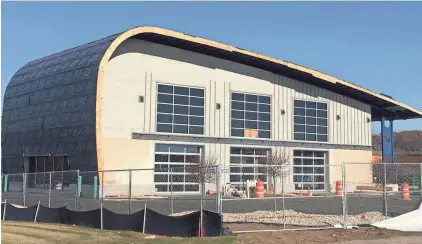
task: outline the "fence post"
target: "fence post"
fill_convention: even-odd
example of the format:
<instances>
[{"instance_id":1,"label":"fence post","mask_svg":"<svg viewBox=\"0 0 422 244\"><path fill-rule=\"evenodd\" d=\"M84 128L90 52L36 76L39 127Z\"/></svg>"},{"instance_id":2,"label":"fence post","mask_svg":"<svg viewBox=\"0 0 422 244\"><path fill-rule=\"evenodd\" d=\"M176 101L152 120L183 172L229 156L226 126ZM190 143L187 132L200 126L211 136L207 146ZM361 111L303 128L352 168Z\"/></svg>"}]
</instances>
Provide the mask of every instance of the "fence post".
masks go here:
<instances>
[{"instance_id":1,"label":"fence post","mask_svg":"<svg viewBox=\"0 0 422 244\"><path fill-rule=\"evenodd\" d=\"M97 199L98 191L98 177L96 176L94 176L94 183L93 194L93 198L96 199Z\"/></svg>"},{"instance_id":2,"label":"fence post","mask_svg":"<svg viewBox=\"0 0 422 244\"><path fill-rule=\"evenodd\" d=\"M131 195L132 191L132 169L129 169L129 200L128 204L129 202L128 209L128 214L131 214L131 203L132 193Z\"/></svg>"},{"instance_id":3,"label":"fence post","mask_svg":"<svg viewBox=\"0 0 422 244\"><path fill-rule=\"evenodd\" d=\"M102 174L101 181L102 181L101 184L101 189L102 187L101 192L101 201L103 201L104 197L104 171L101 171L101 176Z\"/></svg>"},{"instance_id":4,"label":"fence post","mask_svg":"<svg viewBox=\"0 0 422 244\"><path fill-rule=\"evenodd\" d=\"M285 194L284 177L284 170L282 170L282 176L281 174L282 178L282 209L283 213L282 211L283 217L283 229L286 229L286 225L285 210Z\"/></svg>"},{"instance_id":5,"label":"fence post","mask_svg":"<svg viewBox=\"0 0 422 244\"><path fill-rule=\"evenodd\" d=\"M4 180L4 187L3 191L6 192L8 191L8 175L5 175Z\"/></svg>"},{"instance_id":6,"label":"fence post","mask_svg":"<svg viewBox=\"0 0 422 244\"><path fill-rule=\"evenodd\" d=\"M77 175L77 190L76 188L77 192L75 193L77 193L75 197L75 208L77 212L79 209L79 198L81 194L82 178L82 176L80 176L80 173L78 168Z\"/></svg>"},{"instance_id":7,"label":"fence post","mask_svg":"<svg viewBox=\"0 0 422 244\"><path fill-rule=\"evenodd\" d=\"M26 192L27 178L26 180L27 174L25 173L23 173L23 206L26 207Z\"/></svg>"},{"instance_id":8,"label":"fence post","mask_svg":"<svg viewBox=\"0 0 422 244\"><path fill-rule=\"evenodd\" d=\"M146 215L147 207L146 209L147 205L145 202L144 206L144 210L143 225L143 233L145 233L145 231L146 225L145 227L146 223Z\"/></svg>"},{"instance_id":9,"label":"fence post","mask_svg":"<svg viewBox=\"0 0 422 244\"><path fill-rule=\"evenodd\" d=\"M40 204L40 202L39 200L37 207L35 216L34 221L35 224L36 222L38 213Z\"/></svg>"},{"instance_id":10,"label":"fence post","mask_svg":"<svg viewBox=\"0 0 422 244\"><path fill-rule=\"evenodd\" d=\"M51 196L52 180L52 172L49 172L49 189L48 202L48 206L50 209L51 205Z\"/></svg>"},{"instance_id":11,"label":"fence post","mask_svg":"<svg viewBox=\"0 0 422 244\"><path fill-rule=\"evenodd\" d=\"M344 161L342 164L342 172L343 190L342 202L343 206L343 224L344 228L347 228L347 196L346 191L347 193L346 180L346 167Z\"/></svg>"},{"instance_id":12,"label":"fence post","mask_svg":"<svg viewBox=\"0 0 422 244\"><path fill-rule=\"evenodd\" d=\"M384 175L383 192L383 201L384 213L387 218L388 214L388 210L387 207L388 209L387 202L387 190L386 186L387 182L387 172L386 174L387 168L387 163L384 162Z\"/></svg>"},{"instance_id":13,"label":"fence post","mask_svg":"<svg viewBox=\"0 0 422 244\"><path fill-rule=\"evenodd\" d=\"M103 230L103 203L100 204L101 208L101 220L100 218L101 224L101 230Z\"/></svg>"},{"instance_id":14,"label":"fence post","mask_svg":"<svg viewBox=\"0 0 422 244\"><path fill-rule=\"evenodd\" d=\"M170 191L171 195L170 197L171 205L171 214L175 213L174 212L174 208L173 195L173 171L171 167L170 169L170 189L171 187Z\"/></svg>"},{"instance_id":15,"label":"fence post","mask_svg":"<svg viewBox=\"0 0 422 244\"><path fill-rule=\"evenodd\" d=\"M200 210L200 221L199 226L200 224L199 233L199 237L203 237L203 202L201 199Z\"/></svg>"},{"instance_id":16,"label":"fence post","mask_svg":"<svg viewBox=\"0 0 422 244\"><path fill-rule=\"evenodd\" d=\"M6 210L7 204L7 200L6 198L4 202L3 217L3 222L5 220Z\"/></svg>"},{"instance_id":17,"label":"fence post","mask_svg":"<svg viewBox=\"0 0 422 244\"><path fill-rule=\"evenodd\" d=\"M419 177L420 183L420 189L421 199L422 197L422 164L418 165L420 166L420 179ZM420 205L419 207L421 207ZM422 203L421 204L422 206Z\"/></svg>"},{"instance_id":18,"label":"fence post","mask_svg":"<svg viewBox=\"0 0 422 244\"><path fill-rule=\"evenodd\" d=\"M221 192L220 191L220 177L221 169L219 165L217 165L216 170L216 208L217 212L221 214L220 203Z\"/></svg>"}]
</instances>

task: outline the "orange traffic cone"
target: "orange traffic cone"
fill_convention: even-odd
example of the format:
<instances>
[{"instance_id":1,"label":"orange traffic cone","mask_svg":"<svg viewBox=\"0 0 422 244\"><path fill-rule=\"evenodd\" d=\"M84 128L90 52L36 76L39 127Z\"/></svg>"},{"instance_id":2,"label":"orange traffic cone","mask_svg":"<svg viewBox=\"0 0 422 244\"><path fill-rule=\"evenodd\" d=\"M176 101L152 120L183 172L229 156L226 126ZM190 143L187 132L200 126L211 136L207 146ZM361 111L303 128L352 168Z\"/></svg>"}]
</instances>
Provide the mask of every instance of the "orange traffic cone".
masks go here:
<instances>
[{"instance_id":1,"label":"orange traffic cone","mask_svg":"<svg viewBox=\"0 0 422 244\"><path fill-rule=\"evenodd\" d=\"M313 195L312 194L310 190L310 186L308 186L307 196L309 197Z\"/></svg>"}]
</instances>

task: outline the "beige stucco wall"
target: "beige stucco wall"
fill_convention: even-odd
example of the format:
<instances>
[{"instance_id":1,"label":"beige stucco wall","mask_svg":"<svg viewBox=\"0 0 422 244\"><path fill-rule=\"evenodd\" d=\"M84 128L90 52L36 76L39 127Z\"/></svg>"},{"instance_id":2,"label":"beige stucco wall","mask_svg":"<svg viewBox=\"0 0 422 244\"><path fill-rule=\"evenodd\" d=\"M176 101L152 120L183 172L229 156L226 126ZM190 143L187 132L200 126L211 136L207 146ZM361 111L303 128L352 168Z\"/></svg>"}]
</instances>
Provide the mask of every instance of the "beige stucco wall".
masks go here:
<instances>
[{"instance_id":1,"label":"beige stucco wall","mask_svg":"<svg viewBox=\"0 0 422 244\"><path fill-rule=\"evenodd\" d=\"M230 91L238 91L268 95L272 97L272 140L292 140L293 134L293 99L297 98L311 100L324 101L328 102L329 116L329 143L371 146L371 123L366 123L366 118L370 118L370 106L357 101L311 85L265 71L233 62L183 50L135 39L129 39L120 45L106 67L104 75L103 106L102 120L104 137L119 137L130 138L131 132L148 133L155 133L156 89L158 83L166 83L201 87L205 88L205 136L224 137L230 137ZM146 102L138 104L138 96L144 96ZM222 104L221 110L215 110L216 103ZM280 112L281 108L287 111L283 116ZM336 115L340 115L342 119L336 120Z\"/></svg>"},{"instance_id":2,"label":"beige stucco wall","mask_svg":"<svg viewBox=\"0 0 422 244\"><path fill-rule=\"evenodd\" d=\"M104 156L104 170L135 168L154 168L154 146L157 141L131 139L132 133L155 133L156 101L156 91L157 83L166 83L201 87L205 88L205 119L204 136L217 137L230 137L230 91L236 91L268 95L272 97L272 133L271 140L283 140L288 141L293 139L293 98L328 102L329 143L366 146L371 146L371 123L366 123L366 118L370 118L370 106L354 100L314 86L272 73L236 63L191 52L135 39L129 39L120 45L105 68L102 107L102 136ZM341 162L367 162L371 161L371 151L327 149L330 163L337 166L330 167L327 176L331 184L341 177ZM132 172L133 186L137 194L154 191L153 180L153 170L142 172ZM205 153L217 154L220 166L229 167L231 146L245 146L211 143L193 143L205 146ZM104 179L111 184L116 183L123 185L128 181L128 173L111 173ZM349 174L358 180L368 178L360 172L357 174ZM285 190L293 189L292 176L285 182L291 184ZM144 96L144 103L138 102L138 96ZM229 175L222 176L222 181L228 182ZM216 103L221 103L221 110L215 110ZM357 167L351 167L350 171L359 171ZM281 116L280 109L285 109L285 114ZM340 121L335 119L336 115L341 115ZM161 142L165 143L181 143L179 142Z\"/></svg>"}]
</instances>

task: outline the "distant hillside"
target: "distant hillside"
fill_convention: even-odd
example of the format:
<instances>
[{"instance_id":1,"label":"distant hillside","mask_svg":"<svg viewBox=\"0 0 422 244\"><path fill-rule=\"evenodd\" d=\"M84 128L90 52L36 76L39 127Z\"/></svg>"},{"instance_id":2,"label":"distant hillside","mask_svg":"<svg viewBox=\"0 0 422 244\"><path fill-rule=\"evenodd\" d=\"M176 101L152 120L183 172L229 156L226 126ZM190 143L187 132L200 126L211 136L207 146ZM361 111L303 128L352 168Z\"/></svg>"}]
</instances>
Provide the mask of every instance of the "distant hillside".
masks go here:
<instances>
[{"instance_id":1,"label":"distant hillside","mask_svg":"<svg viewBox=\"0 0 422 244\"><path fill-rule=\"evenodd\" d=\"M395 138L394 144L396 153L397 152L417 152L422 151L422 131L420 130L414 130L412 131L407 131L395 132ZM372 135L372 143L374 151L379 151L381 148L381 139L380 135Z\"/></svg>"}]
</instances>

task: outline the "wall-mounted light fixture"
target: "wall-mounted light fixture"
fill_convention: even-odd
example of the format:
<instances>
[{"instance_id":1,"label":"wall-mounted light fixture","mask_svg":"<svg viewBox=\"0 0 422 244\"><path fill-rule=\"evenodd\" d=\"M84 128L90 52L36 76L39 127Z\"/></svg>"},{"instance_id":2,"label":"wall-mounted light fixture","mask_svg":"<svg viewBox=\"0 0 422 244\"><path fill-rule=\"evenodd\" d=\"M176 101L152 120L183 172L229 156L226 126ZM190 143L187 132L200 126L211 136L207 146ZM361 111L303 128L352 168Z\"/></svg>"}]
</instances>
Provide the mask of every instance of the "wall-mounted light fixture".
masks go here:
<instances>
[{"instance_id":1,"label":"wall-mounted light fixture","mask_svg":"<svg viewBox=\"0 0 422 244\"><path fill-rule=\"evenodd\" d=\"M336 115L336 119L339 120L340 120L340 115Z\"/></svg>"},{"instance_id":2,"label":"wall-mounted light fixture","mask_svg":"<svg viewBox=\"0 0 422 244\"><path fill-rule=\"evenodd\" d=\"M219 110L220 110L221 106L221 104L219 103L216 104L216 109Z\"/></svg>"},{"instance_id":3,"label":"wall-mounted light fixture","mask_svg":"<svg viewBox=\"0 0 422 244\"><path fill-rule=\"evenodd\" d=\"M144 96L138 96L138 101L139 103L143 103L144 101Z\"/></svg>"},{"instance_id":4,"label":"wall-mounted light fixture","mask_svg":"<svg viewBox=\"0 0 422 244\"><path fill-rule=\"evenodd\" d=\"M285 114L285 110L283 109L281 109L281 115L284 115Z\"/></svg>"}]
</instances>

